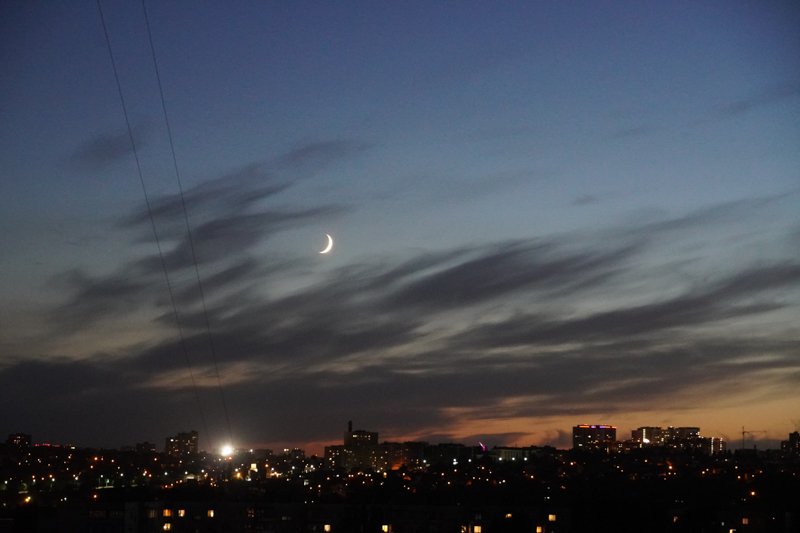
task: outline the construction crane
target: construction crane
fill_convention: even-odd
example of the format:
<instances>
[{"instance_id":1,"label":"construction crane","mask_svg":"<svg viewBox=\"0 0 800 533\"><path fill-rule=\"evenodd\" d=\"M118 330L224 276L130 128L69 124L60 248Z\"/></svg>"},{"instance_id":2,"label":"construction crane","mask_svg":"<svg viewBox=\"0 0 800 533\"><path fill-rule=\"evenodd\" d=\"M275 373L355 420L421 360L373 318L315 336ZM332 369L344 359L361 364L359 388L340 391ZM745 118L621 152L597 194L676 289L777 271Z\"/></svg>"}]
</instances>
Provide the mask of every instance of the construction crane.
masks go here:
<instances>
[{"instance_id":1,"label":"construction crane","mask_svg":"<svg viewBox=\"0 0 800 533\"><path fill-rule=\"evenodd\" d=\"M742 432L741 430L742 438L742 443L741 448L744 449L745 447L745 436L747 435L764 434L768 432L765 430L746 430L744 426L742 426ZM755 444L754 442L754 446L755 448Z\"/></svg>"}]
</instances>

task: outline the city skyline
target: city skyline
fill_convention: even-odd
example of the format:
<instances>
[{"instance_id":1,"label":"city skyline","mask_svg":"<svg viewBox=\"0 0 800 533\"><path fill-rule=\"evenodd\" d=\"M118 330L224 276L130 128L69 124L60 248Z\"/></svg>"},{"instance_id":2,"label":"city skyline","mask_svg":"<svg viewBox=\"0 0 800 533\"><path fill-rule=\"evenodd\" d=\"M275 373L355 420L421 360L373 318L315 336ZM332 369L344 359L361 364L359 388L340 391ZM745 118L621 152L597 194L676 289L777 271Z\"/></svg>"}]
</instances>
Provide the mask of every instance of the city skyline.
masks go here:
<instances>
[{"instance_id":1,"label":"city skyline","mask_svg":"<svg viewBox=\"0 0 800 533\"><path fill-rule=\"evenodd\" d=\"M324 448L305 449L290 443L276 449L285 451L300 450L313 456L327 456L328 448L338 448L356 445L364 439L373 445L396 444L456 445L481 449L547 447L563 450L575 448L575 437L578 432L590 433L610 431L613 436L609 442L625 445L631 444L661 446L675 440L700 439L723 443L722 451L762 449L760 450L779 450L788 441L784 438L774 439L764 437L765 431L742 428L741 437L730 438L726 435L713 435L703 431L699 426L640 426L627 431L610 424L580 424L573 426L568 441L533 444L482 441L470 442L443 441L433 442L417 440L398 441L391 438L379 438L381 431L356 427L351 419L347 424L344 439L332 438L324 442ZM128 443L112 449L147 451L160 451L177 457L190 456L199 452L223 456L265 448L242 443L226 442L216 448L205 449L199 446L200 439L197 430L182 427L175 433L162 437L164 443L163 449L158 445L146 440ZM8 435L6 443L13 446L55 446L74 447L72 442L37 442L31 434L23 432L15 432ZM789 439L796 439L798 430L787 433ZM103 448L87 444L85 448Z\"/></svg>"},{"instance_id":2,"label":"city skyline","mask_svg":"<svg viewBox=\"0 0 800 533\"><path fill-rule=\"evenodd\" d=\"M800 6L791 2L643 5L639 2L433 6L426 2L386 5L317 3L147 4L153 48L141 4L101 0L110 46L95 2L55 5L5 2L0 19L0 114L0 378L2 431L29 433L49 441L115 447L195 428L202 448L215 449L224 443L280 449L285 443L317 451L337 438L347 419L392 439L566 446L576 423L611 423L620 428L693 425L735 443L742 427L775 444L800 423L800 215ZM137 150L132 150L109 53L113 55ZM184 190L178 191L171 144Z\"/></svg>"},{"instance_id":3,"label":"city skyline","mask_svg":"<svg viewBox=\"0 0 800 533\"><path fill-rule=\"evenodd\" d=\"M122 450L30 445L29 435L11 435L0 450L5 459L0 480L1 522L15 530L58 531L69 530L138 531L276 531L284 533L315 531L417 531L422 524L427 531L566 533L613 525L616 531L730 530L737 523L749 531L795 531L797 523L796 503L800 484L800 433L792 433L779 451L744 450L731 453L713 439L700 438L696 427L668 428L658 436L658 428L647 428L631 442L611 446L612 426L577 426L572 429L576 440L572 449L466 446L462 444L378 443L377 433L347 426L342 445L326 447L325 457L309 456L297 448L278 451L255 449L206 454L195 451L197 433L183 432L167 439L164 453L156 451L150 442ZM663 443L647 443L646 434Z\"/></svg>"}]
</instances>

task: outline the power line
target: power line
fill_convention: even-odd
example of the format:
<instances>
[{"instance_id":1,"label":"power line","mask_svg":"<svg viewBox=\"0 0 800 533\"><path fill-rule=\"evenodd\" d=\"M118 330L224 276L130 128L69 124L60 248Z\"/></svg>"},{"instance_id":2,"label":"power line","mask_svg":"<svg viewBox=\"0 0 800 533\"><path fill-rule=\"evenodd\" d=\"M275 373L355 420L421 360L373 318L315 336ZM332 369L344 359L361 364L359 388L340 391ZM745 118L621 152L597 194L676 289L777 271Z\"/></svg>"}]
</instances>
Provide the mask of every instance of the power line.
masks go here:
<instances>
[{"instance_id":1,"label":"power line","mask_svg":"<svg viewBox=\"0 0 800 533\"><path fill-rule=\"evenodd\" d=\"M208 427L200 399L193 368L189 356L185 338L176 303L174 292L156 226L147 189L145 183L136 145L122 89L106 23L100 0L96 0L97 6L107 46L120 102L135 163L153 233L154 240L157 248L168 291L174 318L180 341L181 348L190 376L196 402L204 430L208 435Z\"/></svg>"},{"instance_id":2,"label":"power line","mask_svg":"<svg viewBox=\"0 0 800 533\"><path fill-rule=\"evenodd\" d=\"M225 417L229 440L232 439L232 429L228 410L221 379L205 295L196 254L181 178L175 150L172 132L166 106L163 88L162 84L145 0L141 0L149 43L162 107L162 111L168 136L171 154L183 212L189 247L192 259L203 312L207 337L217 380L218 389L220 396Z\"/></svg>"}]
</instances>

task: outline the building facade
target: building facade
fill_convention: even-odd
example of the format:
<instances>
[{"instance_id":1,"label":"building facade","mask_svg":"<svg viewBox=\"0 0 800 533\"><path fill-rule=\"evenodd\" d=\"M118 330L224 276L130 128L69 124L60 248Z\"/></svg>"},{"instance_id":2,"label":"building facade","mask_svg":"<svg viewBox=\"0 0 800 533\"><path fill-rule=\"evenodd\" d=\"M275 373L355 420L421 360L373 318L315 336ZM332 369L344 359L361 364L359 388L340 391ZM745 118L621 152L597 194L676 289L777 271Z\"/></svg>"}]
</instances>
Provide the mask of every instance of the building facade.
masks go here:
<instances>
[{"instance_id":1,"label":"building facade","mask_svg":"<svg viewBox=\"0 0 800 533\"><path fill-rule=\"evenodd\" d=\"M178 458L191 456L198 454L198 446L199 436L197 431L192 430L188 432L181 432L174 436L165 438L165 454Z\"/></svg>"},{"instance_id":2,"label":"building facade","mask_svg":"<svg viewBox=\"0 0 800 533\"><path fill-rule=\"evenodd\" d=\"M616 427L609 425L592 425L582 424L573 427L573 449L581 451L609 451L614 445L616 441Z\"/></svg>"}]
</instances>

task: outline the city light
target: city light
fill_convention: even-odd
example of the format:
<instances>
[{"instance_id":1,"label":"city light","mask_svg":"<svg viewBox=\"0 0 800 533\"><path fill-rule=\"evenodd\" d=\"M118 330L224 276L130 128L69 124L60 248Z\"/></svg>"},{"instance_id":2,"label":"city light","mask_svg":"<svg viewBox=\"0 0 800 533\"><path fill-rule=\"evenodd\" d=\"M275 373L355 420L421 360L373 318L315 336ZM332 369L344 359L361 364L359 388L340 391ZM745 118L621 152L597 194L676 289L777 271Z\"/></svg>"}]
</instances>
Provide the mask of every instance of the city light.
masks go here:
<instances>
[{"instance_id":1,"label":"city light","mask_svg":"<svg viewBox=\"0 0 800 533\"><path fill-rule=\"evenodd\" d=\"M490 449L456 443L380 442L377 432L350 429L345 435L345 444L326 446L324 456L306 455L301 448L283 448L279 454L267 449L222 447L215 453L195 452L196 432L184 432L166 439L165 451L110 450L74 450L5 444L11 460L0 479L0 494L13 498L13 506L37 510L45 502L59 502L88 500L93 508L83 519L88 527L112 519L121 525L126 516L115 508L118 496L135 487L147 488L153 499L145 502L144 514L158 531L180 529L190 521L246 520L243 526L256 526L263 521L293 519L286 509L264 506L258 499L248 500L246 514L216 515L214 504L241 497L246 483L257 494L277 488L276 482L292 484L292 503L319 504L316 530L325 533L340 530L341 509L327 506L324 500L357 501L374 489L388 497L404 499L428 516L427 499L432 490L446 490L449 499L464 491L477 490L496 506L507 494L507 488L538 494L549 509L507 508L489 512L471 509L466 516L454 517L451 528L438 530L477 533L502 519L509 525L526 522L528 533L544 533L555 529L556 523L586 525L568 502L580 496L587 483L601 486L613 471L621 505L637 505L651 480L676 475L686 482L697 483L700 489L729 481L734 505L756 499L765 506L743 515L735 506L721 515L717 526L739 530L768 519L779 525L786 512L783 499L775 500L769 481L774 473L792 480L782 490L800 490L800 480L792 432L780 452L733 454L724 452L710 453L695 427L661 428L646 426L633 430L631 440L597 449L587 440L586 452L550 447L495 446ZM698 523L690 511L704 501L704 491L682 492L679 485L667 484L655 490L671 503L670 514L651 519L690 528ZM413 518L400 513L373 524L373 532L404 530ZM212 494L207 506L179 499L183 493ZM641 446L645 431L658 437L651 446ZM575 426L576 435L603 430ZM580 507L592 509L592 502L583 502Z\"/></svg>"}]
</instances>

